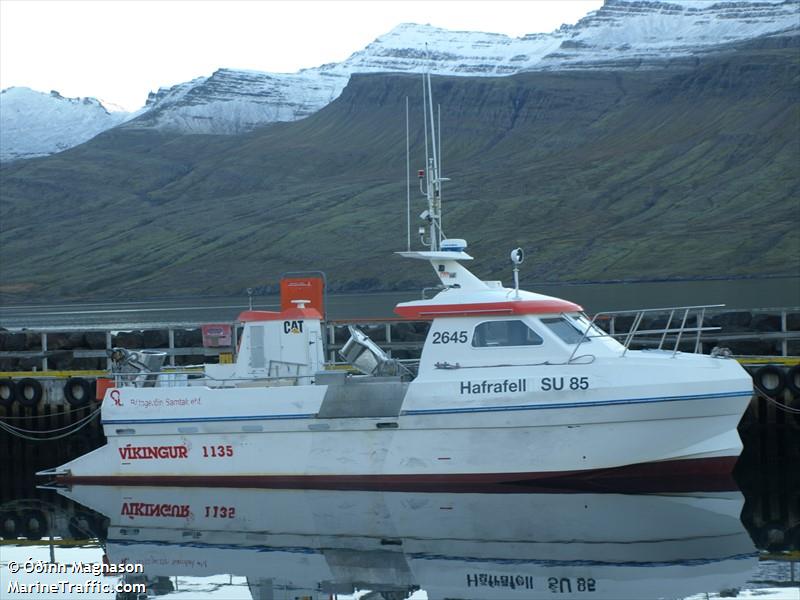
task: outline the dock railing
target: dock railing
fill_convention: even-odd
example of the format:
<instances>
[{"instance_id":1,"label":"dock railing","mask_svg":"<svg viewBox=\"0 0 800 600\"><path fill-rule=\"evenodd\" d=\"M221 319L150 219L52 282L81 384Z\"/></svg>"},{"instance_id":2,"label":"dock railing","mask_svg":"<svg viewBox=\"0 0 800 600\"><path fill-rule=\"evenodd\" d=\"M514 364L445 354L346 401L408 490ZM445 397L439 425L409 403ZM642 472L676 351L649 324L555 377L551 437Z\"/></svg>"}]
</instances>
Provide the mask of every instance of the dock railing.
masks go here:
<instances>
[{"instance_id":1,"label":"dock railing","mask_svg":"<svg viewBox=\"0 0 800 600\"><path fill-rule=\"evenodd\" d=\"M118 346L134 349L156 349L167 354L166 362L171 366L194 365L216 361L231 361L236 348L236 327L232 328L231 345L203 348L199 322L140 329L109 330L104 328L64 329L32 329L17 331L0 331L0 378L37 377L102 376L112 368L108 350ZM640 342L651 347L686 347L686 337L694 334L695 351L704 352L704 347L729 346L735 355L788 357L800 355L800 306L743 310L737 309L721 309L721 304L695 307L678 307L638 310L606 311L595 314L591 320L594 327L601 327L630 349ZM337 352L349 338L347 324L357 324L392 357L404 360L418 359L430 322L413 322L395 318L371 318L365 319L329 320L324 324L326 358L329 363L337 363ZM87 334L84 342L65 345L65 337L74 333ZM669 327L659 327L654 335L651 323L663 312L662 325L669 321ZM136 336L140 343L131 345L124 337ZM700 322L695 321L693 311L699 311ZM587 336L598 334L588 327ZM706 322L720 327L705 327Z\"/></svg>"}]
</instances>

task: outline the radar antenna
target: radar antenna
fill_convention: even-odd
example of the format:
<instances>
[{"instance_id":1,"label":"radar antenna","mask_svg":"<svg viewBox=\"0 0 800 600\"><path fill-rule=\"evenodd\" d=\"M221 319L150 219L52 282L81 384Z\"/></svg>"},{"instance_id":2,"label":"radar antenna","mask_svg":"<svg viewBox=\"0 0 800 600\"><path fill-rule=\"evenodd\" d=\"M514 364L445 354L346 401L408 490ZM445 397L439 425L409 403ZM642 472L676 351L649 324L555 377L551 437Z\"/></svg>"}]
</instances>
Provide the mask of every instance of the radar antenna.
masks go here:
<instances>
[{"instance_id":1,"label":"radar antenna","mask_svg":"<svg viewBox=\"0 0 800 600\"><path fill-rule=\"evenodd\" d=\"M426 170L419 170L420 190L427 199L428 208L419 215L426 222L428 226L420 226L419 231L422 244L429 247L433 251L439 251L444 235L442 228L442 208L441 201L442 183L450 180L441 176L441 160L439 156L440 148L441 132L437 130L437 125L434 115L430 72L423 73L423 107L424 111ZM440 130L441 117L439 114L439 121L438 125ZM429 241L424 240L427 232ZM422 180L425 179L424 190ZM430 127L430 136L427 134Z\"/></svg>"}]
</instances>

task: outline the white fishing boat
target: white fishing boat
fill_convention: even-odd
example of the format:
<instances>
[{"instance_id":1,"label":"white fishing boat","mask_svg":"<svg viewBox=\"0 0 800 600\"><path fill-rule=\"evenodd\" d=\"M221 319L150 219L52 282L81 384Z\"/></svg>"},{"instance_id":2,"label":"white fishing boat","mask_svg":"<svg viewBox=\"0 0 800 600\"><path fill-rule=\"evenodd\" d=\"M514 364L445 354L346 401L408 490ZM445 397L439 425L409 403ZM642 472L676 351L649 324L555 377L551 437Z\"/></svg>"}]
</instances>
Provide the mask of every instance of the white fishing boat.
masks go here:
<instances>
[{"instance_id":1,"label":"white fishing boat","mask_svg":"<svg viewBox=\"0 0 800 600\"><path fill-rule=\"evenodd\" d=\"M742 588L757 564L758 553L739 519L744 497L738 492L643 495L581 493L442 493L310 490L260 490L76 485L58 492L107 516L110 524L104 546L109 563L142 565L144 572L129 581L147 581L153 589L172 580L185 594L206 589L229 590L230 575L244 578L253 598L328 598L333 594L352 594L358 589L382 593L376 597L402 599L422 588L430 600L445 598L549 598L557 595L615 600L672 597Z\"/></svg>"},{"instance_id":2,"label":"white fishing boat","mask_svg":"<svg viewBox=\"0 0 800 600\"><path fill-rule=\"evenodd\" d=\"M525 481L546 478L586 476L660 477L664 473L705 475L730 472L742 448L736 427L752 396L752 380L743 368L723 352L697 354L706 306L668 308L669 320L657 330L641 326L654 311L636 311L631 328L620 340L597 326L608 314L588 316L573 302L518 289L521 249L511 251L515 286L506 288L498 281L483 281L463 265L471 259L463 239L445 239L441 225L441 178L435 143L420 182L428 202L421 235L425 250L399 252L402 257L430 262L442 287L434 297L399 304L395 310L402 318L431 321L418 365L409 366L392 359L355 327L342 353L358 373L331 370L325 361L322 308L302 296L282 312L246 311L239 318L244 330L234 364L206 365L203 377L157 372L158 353L116 351L116 385L106 392L101 409L107 445L43 474L74 483L359 486L427 485ZM655 348L632 349L638 334L657 335ZM696 352L679 350L691 335ZM435 142L433 111L429 109L431 141Z\"/></svg>"}]
</instances>

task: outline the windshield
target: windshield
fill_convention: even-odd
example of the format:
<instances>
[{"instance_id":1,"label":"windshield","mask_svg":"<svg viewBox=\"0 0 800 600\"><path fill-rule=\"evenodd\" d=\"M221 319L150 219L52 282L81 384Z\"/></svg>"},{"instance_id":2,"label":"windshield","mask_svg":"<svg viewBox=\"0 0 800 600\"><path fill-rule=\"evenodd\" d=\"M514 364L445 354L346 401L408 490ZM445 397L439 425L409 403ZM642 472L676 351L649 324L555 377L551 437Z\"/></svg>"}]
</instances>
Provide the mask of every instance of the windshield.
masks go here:
<instances>
[{"instance_id":1,"label":"windshield","mask_svg":"<svg viewBox=\"0 0 800 600\"><path fill-rule=\"evenodd\" d=\"M539 320L563 341L568 344L576 344L583 341L591 341L583 335L583 330L581 330L571 321L563 317L555 317L553 318L542 318Z\"/></svg>"}]
</instances>

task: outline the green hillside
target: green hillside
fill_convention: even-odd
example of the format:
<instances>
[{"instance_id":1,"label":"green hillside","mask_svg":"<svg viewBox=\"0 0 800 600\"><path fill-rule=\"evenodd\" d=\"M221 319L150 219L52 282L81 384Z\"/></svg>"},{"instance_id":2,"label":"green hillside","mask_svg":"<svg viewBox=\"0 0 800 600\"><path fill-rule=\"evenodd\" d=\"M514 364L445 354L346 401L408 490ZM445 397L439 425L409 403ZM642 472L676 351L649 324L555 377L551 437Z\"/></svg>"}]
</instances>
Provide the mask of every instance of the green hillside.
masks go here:
<instances>
[{"instance_id":1,"label":"green hillside","mask_svg":"<svg viewBox=\"0 0 800 600\"><path fill-rule=\"evenodd\" d=\"M504 78L433 78L434 98L442 106L443 174L453 180L444 190L444 227L449 236L468 238L481 277L508 279L508 251L521 245L529 252L523 275L530 282L800 274L800 51L795 37L703 57L696 65L639 71L531 73ZM426 265L391 256L392 251L405 249L405 98L410 98L412 118L412 171L422 167L421 77L402 75L355 75L339 100L301 122L269 125L243 137L175 135L132 129L112 130L77 148L50 157L10 164L0 170L0 292L30 298L145 297L237 293L248 287L272 289L282 271L324 269L333 290L396 289L432 284ZM423 197L412 187L413 215L424 209Z\"/></svg>"}]
</instances>

